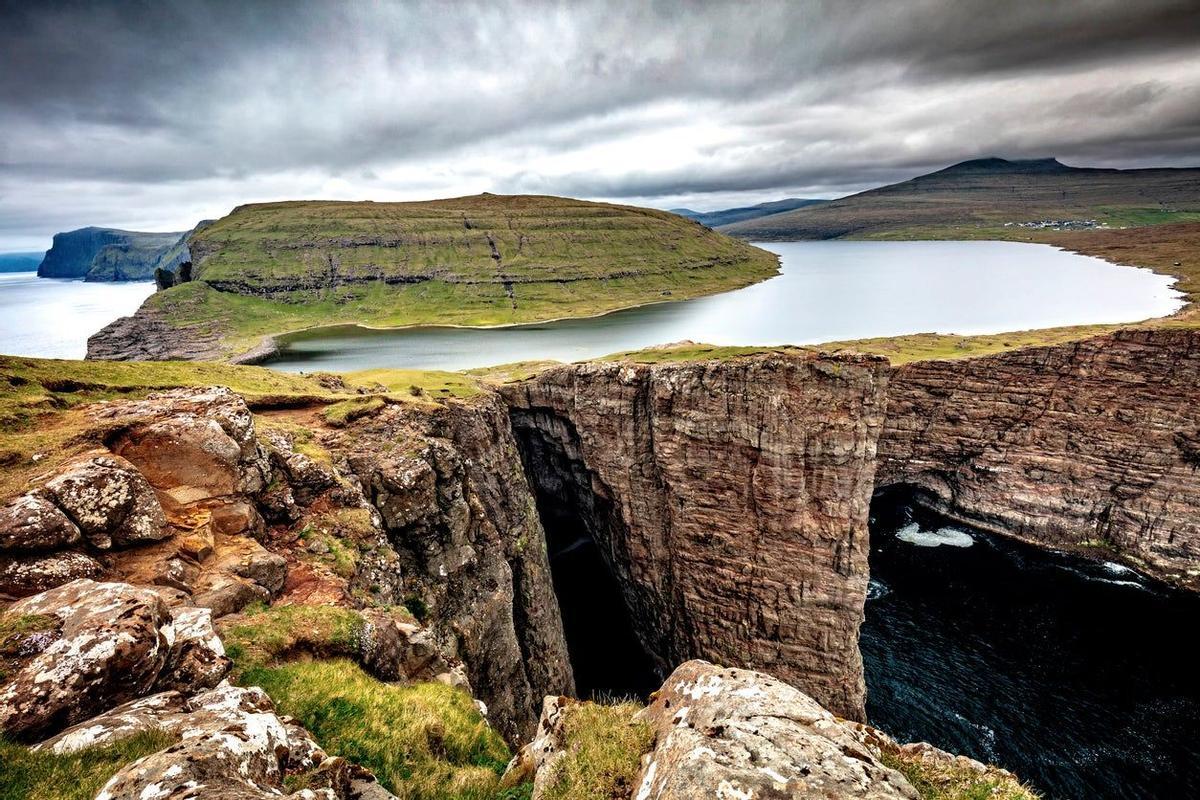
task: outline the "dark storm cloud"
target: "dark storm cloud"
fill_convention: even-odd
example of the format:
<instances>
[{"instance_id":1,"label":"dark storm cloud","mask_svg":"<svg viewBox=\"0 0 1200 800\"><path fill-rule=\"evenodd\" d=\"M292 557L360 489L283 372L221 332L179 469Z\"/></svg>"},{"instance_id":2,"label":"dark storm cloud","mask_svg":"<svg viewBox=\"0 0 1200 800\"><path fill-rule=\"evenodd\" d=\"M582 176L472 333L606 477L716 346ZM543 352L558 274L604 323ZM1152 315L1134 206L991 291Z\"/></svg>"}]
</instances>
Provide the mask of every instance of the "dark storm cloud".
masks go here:
<instances>
[{"instance_id":1,"label":"dark storm cloud","mask_svg":"<svg viewBox=\"0 0 1200 800\"><path fill-rule=\"evenodd\" d=\"M631 3L367 3L192 2L96 3L0 3L0 246L27 246L58 229L91 223L178 228L240 202L289 196L412 197L480 191L537 191L670 204L715 205L744 196L837 194L982 154L1050 155L1115 165L1190 163L1200 154L1200 18L1193 0L996 3L979 0L893 0L889 2Z\"/></svg>"}]
</instances>

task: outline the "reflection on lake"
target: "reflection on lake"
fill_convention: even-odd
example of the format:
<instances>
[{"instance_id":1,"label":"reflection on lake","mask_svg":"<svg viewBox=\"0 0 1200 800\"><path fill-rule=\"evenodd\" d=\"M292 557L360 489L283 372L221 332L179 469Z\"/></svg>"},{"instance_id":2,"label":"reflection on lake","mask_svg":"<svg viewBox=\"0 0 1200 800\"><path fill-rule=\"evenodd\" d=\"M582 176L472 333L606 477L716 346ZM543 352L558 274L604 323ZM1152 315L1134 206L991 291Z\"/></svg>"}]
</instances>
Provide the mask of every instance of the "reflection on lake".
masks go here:
<instances>
[{"instance_id":1,"label":"reflection on lake","mask_svg":"<svg viewBox=\"0 0 1200 800\"><path fill-rule=\"evenodd\" d=\"M717 296L643 307L592 318L491 329L466 329L427 327L379 331L350 327L326 328L295 335L270 365L285 370L350 370L383 367L461 369L525 360L553 359L571 361L687 339L722 345L803 344L924 332L977 334L1081 324L1135 321L1171 313L1182 304L1170 278L1041 245L1005 242L877 242L829 241L758 244L781 255L782 274L766 282Z\"/></svg>"},{"instance_id":2,"label":"reflection on lake","mask_svg":"<svg viewBox=\"0 0 1200 800\"><path fill-rule=\"evenodd\" d=\"M37 278L34 272L0 274L0 354L82 359L85 355L88 337L119 317L132 314L154 290L154 282L86 282L79 280Z\"/></svg>"}]
</instances>

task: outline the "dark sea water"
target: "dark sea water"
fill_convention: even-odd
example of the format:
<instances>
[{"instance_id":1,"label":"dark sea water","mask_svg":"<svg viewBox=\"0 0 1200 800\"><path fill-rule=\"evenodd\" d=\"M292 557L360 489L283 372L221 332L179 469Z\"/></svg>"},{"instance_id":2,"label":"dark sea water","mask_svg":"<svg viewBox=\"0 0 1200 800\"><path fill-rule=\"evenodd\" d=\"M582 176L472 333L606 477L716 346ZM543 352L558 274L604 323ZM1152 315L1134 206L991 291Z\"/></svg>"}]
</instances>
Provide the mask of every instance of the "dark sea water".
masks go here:
<instances>
[{"instance_id":1,"label":"dark sea water","mask_svg":"<svg viewBox=\"0 0 1200 800\"><path fill-rule=\"evenodd\" d=\"M382 367L456 370L527 360L573 361L687 339L719 345L796 345L923 332L977 334L1107 322L1130 322L1171 313L1181 304L1170 278L1037 244L982 241L875 242L819 241L759 244L780 255L782 274L767 281L724 294L687 301L661 303L593 318L491 329L425 327L396 330L371 330L346 326L309 331L291 338L270 366L289 371L344 371Z\"/></svg>"},{"instance_id":2,"label":"dark sea water","mask_svg":"<svg viewBox=\"0 0 1200 800\"><path fill-rule=\"evenodd\" d=\"M1196 647L1200 623L1200 598L1179 593L1117 565L1043 551L954 524L906 506L902 497L878 499L873 507L871 569L873 577L861 642L867 672L869 720L901 741L923 741L1008 768L1052 799L1200 798L1200 658Z\"/></svg>"}]
</instances>

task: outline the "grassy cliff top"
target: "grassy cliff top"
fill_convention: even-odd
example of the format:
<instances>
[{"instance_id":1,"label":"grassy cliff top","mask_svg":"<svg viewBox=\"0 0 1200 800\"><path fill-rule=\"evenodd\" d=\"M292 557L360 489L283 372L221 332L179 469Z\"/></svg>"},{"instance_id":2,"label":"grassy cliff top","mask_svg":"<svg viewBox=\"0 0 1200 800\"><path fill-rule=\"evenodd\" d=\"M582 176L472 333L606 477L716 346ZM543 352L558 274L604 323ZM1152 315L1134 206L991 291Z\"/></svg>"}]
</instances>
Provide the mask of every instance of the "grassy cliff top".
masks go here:
<instances>
[{"instance_id":1,"label":"grassy cliff top","mask_svg":"<svg viewBox=\"0 0 1200 800\"><path fill-rule=\"evenodd\" d=\"M256 348L267 336L322 325L357 323L380 328L424 324L491 326L595 315L643 304L690 298L735 289L777 274L777 256L673 214L655 210L545 196L484 195L443 200L399 203L309 201L246 205L194 234L189 241L197 280L151 296L140 313L160 318L181 331L180 341L186 344L190 331L219 343L220 353L179 353L179 357L234 357Z\"/></svg>"}]
</instances>

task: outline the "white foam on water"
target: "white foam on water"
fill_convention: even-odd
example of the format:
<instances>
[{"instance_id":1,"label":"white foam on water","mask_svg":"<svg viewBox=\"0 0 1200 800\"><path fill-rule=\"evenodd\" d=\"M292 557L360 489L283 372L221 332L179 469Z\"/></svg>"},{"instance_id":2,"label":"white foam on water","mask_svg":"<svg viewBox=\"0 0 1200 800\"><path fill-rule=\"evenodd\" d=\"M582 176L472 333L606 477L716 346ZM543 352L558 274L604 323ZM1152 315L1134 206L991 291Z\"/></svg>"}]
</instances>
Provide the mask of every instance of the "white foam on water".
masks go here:
<instances>
[{"instance_id":1,"label":"white foam on water","mask_svg":"<svg viewBox=\"0 0 1200 800\"><path fill-rule=\"evenodd\" d=\"M877 600L885 596L891 592L891 589L881 581L873 578L869 580L866 598L867 601Z\"/></svg>"},{"instance_id":2,"label":"white foam on water","mask_svg":"<svg viewBox=\"0 0 1200 800\"><path fill-rule=\"evenodd\" d=\"M912 523L899 530L896 535L898 539L917 546L926 547L937 547L943 545L962 548L970 547L975 541L970 534L952 527L945 527L932 531L922 530L917 523Z\"/></svg>"}]
</instances>

